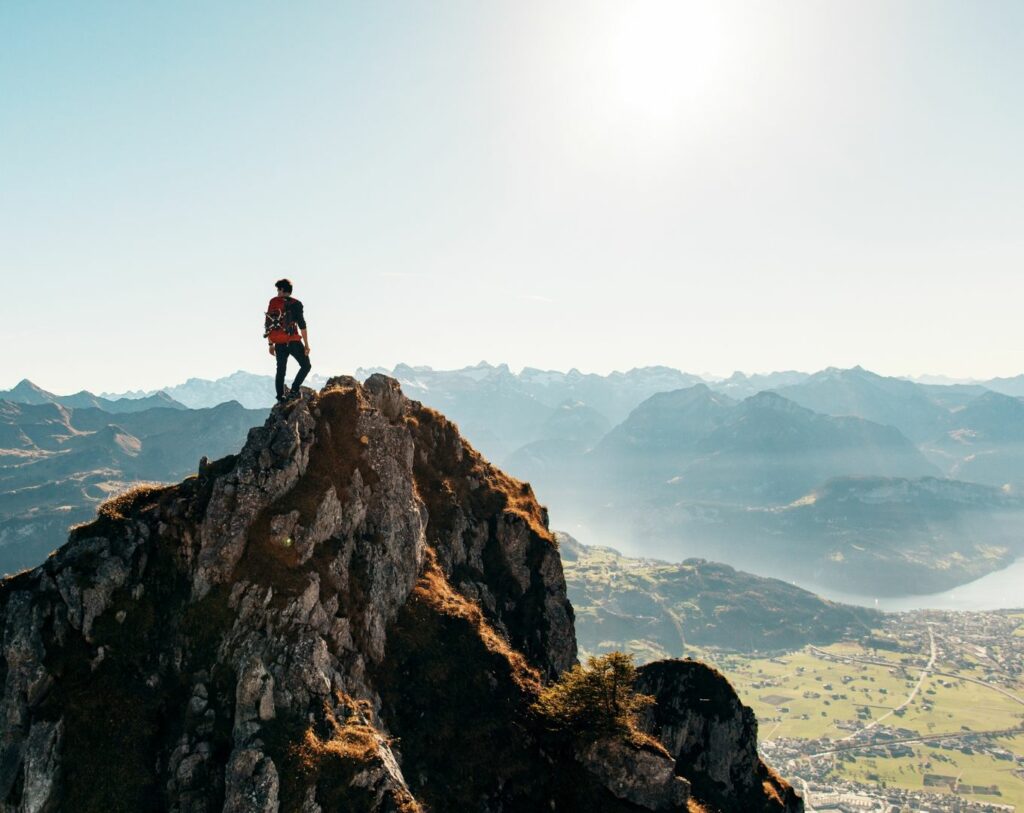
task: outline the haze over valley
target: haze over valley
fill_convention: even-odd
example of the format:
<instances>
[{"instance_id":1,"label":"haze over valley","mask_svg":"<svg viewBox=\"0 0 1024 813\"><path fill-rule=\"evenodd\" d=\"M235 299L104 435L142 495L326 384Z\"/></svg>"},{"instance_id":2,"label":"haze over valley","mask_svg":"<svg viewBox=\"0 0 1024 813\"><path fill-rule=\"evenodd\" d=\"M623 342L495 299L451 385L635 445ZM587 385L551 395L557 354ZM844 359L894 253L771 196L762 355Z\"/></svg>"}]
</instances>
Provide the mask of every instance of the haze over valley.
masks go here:
<instances>
[{"instance_id":1,"label":"haze over valley","mask_svg":"<svg viewBox=\"0 0 1024 813\"><path fill-rule=\"evenodd\" d=\"M591 544L607 544L631 554L676 561L698 556L756 573L847 594L878 597L938 593L1005 567L1024 551L1024 400L1024 377L984 382L936 384L879 376L861 368L733 376L715 381L663 366L603 375L525 369L515 374L507 366L485 364L449 371L401 365L390 371L408 395L451 416L475 446L514 475L530 482L551 513L552 524ZM240 372L215 381L196 379L152 392L57 396L26 381L0 396L5 403L1 565L9 569L30 565L59 543L61 520L81 521L100 499L136 480L170 481L194 470L201 455L214 459L233 450L265 413L273 392L270 377ZM25 545L27 522L50 531Z\"/></svg>"}]
</instances>

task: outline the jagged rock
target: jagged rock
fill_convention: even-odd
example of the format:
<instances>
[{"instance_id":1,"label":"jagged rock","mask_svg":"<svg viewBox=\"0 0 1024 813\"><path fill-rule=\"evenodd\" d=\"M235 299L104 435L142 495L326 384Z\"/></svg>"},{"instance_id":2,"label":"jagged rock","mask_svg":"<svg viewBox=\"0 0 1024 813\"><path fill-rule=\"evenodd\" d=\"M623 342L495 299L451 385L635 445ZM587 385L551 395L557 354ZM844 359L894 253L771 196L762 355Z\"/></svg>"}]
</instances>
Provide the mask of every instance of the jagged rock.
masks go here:
<instances>
[{"instance_id":1,"label":"jagged rock","mask_svg":"<svg viewBox=\"0 0 1024 813\"><path fill-rule=\"evenodd\" d=\"M693 660L669 660L648 664L638 670L636 689L655 698L655 705L644 714L643 729L659 739L676 761L677 771L691 783L694 795L724 811L741 810L751 813L793 813L803 810L803 804L792 788L762 762L757 752L757 724L753 711L742 704L726 678L708 665Z\"/></svg>"},{"instance_id":2,"label":"jagged rock","mask_svg":"<svg viewBox=\"0 0 1024 813\"><path fill-rule=\"evenodd\" d=\"M277 813L279 806L279 784L278 773L274 762L258 749L247 748L234 752L228 764L226 781L227 789L223 813Z\"/></svg>"},{"instance_id":3,"label":"jagged rock","mask_svg":"<svg viewBox=\"0 0 1024 813\"><path fill-rule=\"evenodd\" d=\"M22 812L27 813L38 813L54 807L54 799L58 775L59 752L63 730L63 721L52 722L41 721L34 724L27 739L24 755L24 787L22 793Z\"/></svg>"},{"instance_id":4,"label":"jagged rock","mask_svg":"<svg viewBox=\"0 0 1024 813\"><path fill-rule=\"evenodd\" d=\"M173 487L139 489L72 534L69 543L38 568L0 582L0 812L167 810L182 813L301 811L488 811L673 809L683 798L669 757L608 741L578 755L570 743L546 730L530 709L541 687L576 662L576 640L557 547L531 489L487 464L443 416L405 398L394 380L374 375L364 385L344 376L273 411L264 426L251 430L240 454L201 465L198 474Z\"/></svg>"},{"instance_id":5,"label":"jagged rock","mask_svg":"<svg viewBox=\"0 0 1024 813\"><path fill-rule=\"evenodd\" d=\"M590 743L577 752L578 758L616 797L653 811L681 810L689 798L689 783L675 774L675 760L647 746L634 744L619 738L602 738Z\"/></svg>"},{"instance_id":6,"label":"jagged rock","mask_svg":"<svg viewBox=\"0 0 1024 813\"><path fill-rule=\"evenodd\" d=\"M235 694L235 727L237 732L241 726L258 721L265 721L274 718L274 701L273 697L274 679L258 657L254 657L245 666L238 679Z\"/></svg>"}]
</instances>

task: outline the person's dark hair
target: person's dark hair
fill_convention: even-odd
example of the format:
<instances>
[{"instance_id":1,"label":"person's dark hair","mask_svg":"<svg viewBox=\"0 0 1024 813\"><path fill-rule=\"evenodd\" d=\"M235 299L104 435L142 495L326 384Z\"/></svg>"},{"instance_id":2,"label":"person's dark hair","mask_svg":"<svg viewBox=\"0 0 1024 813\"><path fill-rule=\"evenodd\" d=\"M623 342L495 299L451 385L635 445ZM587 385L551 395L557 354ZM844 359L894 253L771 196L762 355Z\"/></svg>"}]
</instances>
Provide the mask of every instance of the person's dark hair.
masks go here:
<instances>
[{"instance_id":1,"label":"person's dark hair","mask_svg":"<svg viewBox=\"0 0 1024 813\"><path fill-rule=\"evenodd\" d=\"M275 283L275 287L283 290L287 293L291 294L293 287L291 282L288 278L284 278L279 280Z\"/></svg>"}]
</instances>

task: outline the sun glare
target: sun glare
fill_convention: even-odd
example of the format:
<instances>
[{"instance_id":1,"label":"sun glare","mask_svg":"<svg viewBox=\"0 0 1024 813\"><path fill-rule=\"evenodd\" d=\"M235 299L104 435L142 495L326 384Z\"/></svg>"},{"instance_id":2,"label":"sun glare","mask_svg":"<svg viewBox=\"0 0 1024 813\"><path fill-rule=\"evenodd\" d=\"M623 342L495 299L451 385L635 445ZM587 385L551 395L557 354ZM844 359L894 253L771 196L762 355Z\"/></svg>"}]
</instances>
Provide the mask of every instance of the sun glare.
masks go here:
<instances>
[{"instance_id":1,"label":"sun glare","mask_svg":"<svg viewBox=\"0 0 1024 813\"><path fill-rule=\"evenodd\" d=\"M629 114L645 118L654 123L667 123L685 117L701 115L703 101L714 92L723 67L726 43L721 20L713 4L664 0L650 0L646 2L620 4L609 33L607 53L610 89Z\"/></svg>"}]
</instances>

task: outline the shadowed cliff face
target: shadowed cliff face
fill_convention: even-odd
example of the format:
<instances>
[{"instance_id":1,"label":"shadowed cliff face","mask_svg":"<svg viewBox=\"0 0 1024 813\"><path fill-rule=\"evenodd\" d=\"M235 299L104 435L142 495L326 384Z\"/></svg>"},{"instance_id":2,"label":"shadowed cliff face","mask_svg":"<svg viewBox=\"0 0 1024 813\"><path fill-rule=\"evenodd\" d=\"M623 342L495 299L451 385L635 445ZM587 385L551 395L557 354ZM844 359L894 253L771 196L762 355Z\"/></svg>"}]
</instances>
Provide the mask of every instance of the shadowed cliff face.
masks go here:
<instances>
[{"instance_id":1,"label":"shadowed cliff face","mask_svg":"<svg viewBox=\"0 0 1024 813\"><path fill-rule=\"evenodd\" d=\"M642 723L644 730L658 738L676 761L676 771L691 782L694 795L702 800L707 807L724 811L741 810L745 813L770 813L803 810L802 803L791 787L760 760L757 751L757 723L753 710L742 705L725 677L708 665L690 660L670 660L652 663L640 668L637 681L637 690L655 697L655 704L646 714Z\"/></svg>"},{"instance_id":2,"label":"shadowed cliff face","mask_svg":"<svg viewBox=\"0 0 1024 813\"><path fill-rule=\"evenodd\" d=\"M662 751L625 742L599 742L586 751L540 724L530 708L541 686L577 661L573 620L556 545L530 488L488 465L441 415L403 397L394 380L374 375L363 385L345 377L287 407L275 409L263 428L253 429L241 453L206 466L176 487L137 490L105 506L97 520L72 532L70 542L41 566L0 583L0 811L242 811L645 810L686 809L690 776Z\"/></svg>"}]
</instances>

